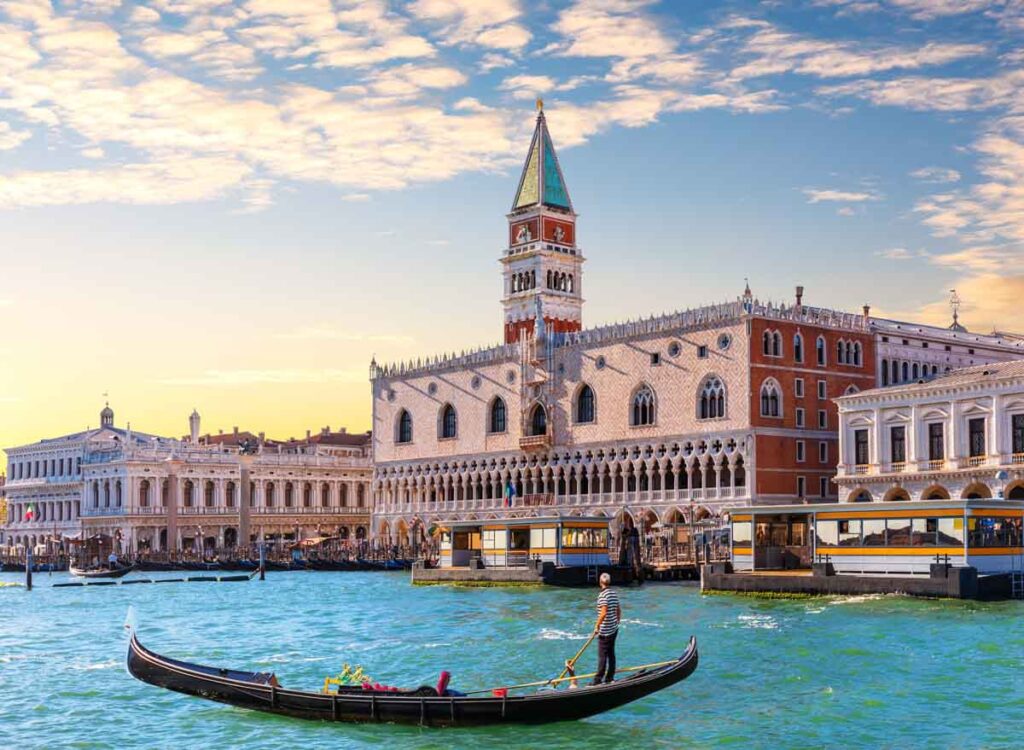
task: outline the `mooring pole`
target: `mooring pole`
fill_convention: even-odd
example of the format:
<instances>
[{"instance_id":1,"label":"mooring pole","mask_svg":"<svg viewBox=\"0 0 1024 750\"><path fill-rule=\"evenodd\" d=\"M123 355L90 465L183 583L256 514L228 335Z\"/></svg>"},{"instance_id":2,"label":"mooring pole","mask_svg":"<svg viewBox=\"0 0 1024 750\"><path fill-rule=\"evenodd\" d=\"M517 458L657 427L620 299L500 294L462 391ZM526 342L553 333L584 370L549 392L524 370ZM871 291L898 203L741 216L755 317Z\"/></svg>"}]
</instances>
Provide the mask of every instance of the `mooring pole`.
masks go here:
<instances>
[{"instance_id":1,"label":"mooring pole","mask_svg":"<svg viewBox=\"0 0 1024 750\"><path fill-rule=\"evenodd\" d=\"M26 560L25 564L26 574L26 590L31 591L32 587L32 578L33 556L31 547L26 548Z\"/></svg>"},{"instance_id":2,"label":"mooring pole","mask_svg":"<svg viewBox=\"0 0 1024 750\"><path fill-rule=\"evenodd\" d=\"M262 540L259 544L259 581L265 581L265 544Z\"/></svg>"}]
</instances>

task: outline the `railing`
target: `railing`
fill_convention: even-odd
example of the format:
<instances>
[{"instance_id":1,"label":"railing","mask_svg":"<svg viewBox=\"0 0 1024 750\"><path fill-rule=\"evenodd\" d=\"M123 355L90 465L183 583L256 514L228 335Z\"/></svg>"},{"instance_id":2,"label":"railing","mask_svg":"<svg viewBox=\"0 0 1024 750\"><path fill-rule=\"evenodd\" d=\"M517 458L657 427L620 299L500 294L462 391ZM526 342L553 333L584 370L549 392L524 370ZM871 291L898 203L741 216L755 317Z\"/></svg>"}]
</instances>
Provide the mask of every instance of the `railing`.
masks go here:
<instances>
[{"instance_id":1,"label":"railing","mask_svg":"<svg viewBox=\"0 0 1024 750\"><path fill-rule=\"evenodd\" d=\"M870 464L857 464L853 466L852 474L857 475L864 475L869 473L870 468Z\"/></svg>"},{"instance_id":2,"label":"railing","mask_svg":"<svg viewBox=\"0 0 1024 750\"><path fill-rule=\"evenodd\" d=\"M553 442L552 436L545 433L544 435L522 436L519 441L520 450L533 450L545 448L551 446Z\"/></svg>"},{"instance_id":3,"label":"railing","mask_svg":"<svg viewBox=\"0 0 1024 750\"><path fill-rule=\"evenodd\" d=\"M887 469L889 473L901 473L905 471L906 467L906 462L901 461L899 462L894 462L890 464Z\"/></svg>"},{"instance_id":4,"label":"railing","mask_svg":"<svg viewBox=\"0 0 1024 750\"><path fill-rule=\"evenodd\" d=\"M976 467L986 465L988 462L988 456L980 455L982 456L972 456L968 457L964 463L969 467Z\"/></svg>"},{"instance_id":5,"label":"railing","mask_svg":"<svg viewBox=\"0 0 1024 750\"><path fill-rule=\"evenodd\" d=\"M1024 453L1013 453L1010 457L1010 464L1024 464Z\"/></svg>"},{"instance_id":6,"label":"railing","mask_svg":"<svg viewBox=\"0 0 1024 750\"><path fill-rule=\"evenodd\" d=\"M925 462L925 466L926 470L933 471L942 470L945 465L945 459L930 459Z\"/></svg>"}]
</instances>

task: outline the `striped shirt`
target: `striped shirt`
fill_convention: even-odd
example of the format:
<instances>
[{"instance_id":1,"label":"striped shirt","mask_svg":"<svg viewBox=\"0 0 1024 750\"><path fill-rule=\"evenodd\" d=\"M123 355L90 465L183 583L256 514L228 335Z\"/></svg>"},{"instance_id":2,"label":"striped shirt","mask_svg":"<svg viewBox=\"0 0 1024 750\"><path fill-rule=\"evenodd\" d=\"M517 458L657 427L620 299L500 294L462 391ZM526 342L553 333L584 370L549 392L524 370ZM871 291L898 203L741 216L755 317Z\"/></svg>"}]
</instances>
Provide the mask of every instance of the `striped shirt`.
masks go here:
<instances>
[{"instance_id":1,"label":"striped shirt","mask_svg":"<svg viewBox=\"0 0 1024 750\"><path fill-rule=\"evenodd\" d=\"M617 594L612 588L607 588L602 590L597 599L597 605L599 616L601 607L607 607L606 615L600 626L599 633L600 636L610 636L617 632L619 625L619 602Z\"/></svg>"}]
</instances>

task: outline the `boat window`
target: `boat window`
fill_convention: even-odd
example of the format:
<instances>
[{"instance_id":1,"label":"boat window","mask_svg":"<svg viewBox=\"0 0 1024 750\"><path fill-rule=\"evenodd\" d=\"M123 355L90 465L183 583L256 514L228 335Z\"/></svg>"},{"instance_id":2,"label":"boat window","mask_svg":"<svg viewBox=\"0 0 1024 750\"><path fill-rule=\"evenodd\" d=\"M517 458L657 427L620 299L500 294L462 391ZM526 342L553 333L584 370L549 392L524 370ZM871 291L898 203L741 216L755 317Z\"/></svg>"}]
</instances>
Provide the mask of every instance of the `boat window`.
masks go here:
<instances>
[{"instance_id":1,"label":"boat window","mask_svg":"<svg viewBox=\"0 0 1024 750\"><path fill-rule=\"evenodd\" d=\"M885 545L885 527L886 523L884 519L864 519L862 522L862 542L863 546L871 546L873 547Z\"/></svg>"},{"instance_id":2,"label":"boat window","mask_svg":"<svg viewBox=\"0 0 1024 750\"><path fill-rule=\"evenodd\" d=\"M910 519L890 519L887 521L886 544L889 546L912 546L911 537L912 527Z\"/></svg>"},{"instance_id":3,"label":"boat window","mask_svg":"<svg viewBox=\"0 0 1024 750\"><path fill-rule=\"evenodd\" d=\"M592 548L607 547L607 539L608 533L607 529L601 528L563 528L562 533L562 544L563 548Z\"/></svg>"},{"instance_id":4,"label":"boat window","mask_svg":"<svg viewBox=\"0 0 1024 750\"><path fill-rule=\"evenodd\" d=\"M969 548L1021 546L1021 518L986 516L984 517L972 517L968 519L969 533Z\"/></svg>"},{"instance_id":5,"label":"boat window","mask_svg":"<svg viewBox=\"0 0 1024 750\"><path fill-rule=\"evenodd\" d=\"M816 522L817 544L823 546L836 546L839 542L839 522L834 520L820 520Z\"/></svg>"},{"instance_id":6,"label":"boat window","mask_svg":"<svg viewBox=\"0 0 1024 750\"><path fill-rule=\"evenodd\" d=\"M860 546L861 522L859 519L845 519L839 521L839 546Z\"/></svg>"},{"instance_id":7,"label":"boat window","mask_svg":"<svg viewBox=\"0 0 1024 750\"><path fill-rule=\"evenodd\" d=\"M915 546L935 546L937 542L938 519L934 518L918 518L912 520L912 544Z\"/></svg>"},{"instance_id":8,"label":"boat window","mask_svg":"<svg viewBox=\"0 0 1024 750\"><path fill-rule=\"evenodd\" d=\"M484 530L482 533L482 548L486 550L505 550L507 545L507 530Z\"/></svg>"},{"instance_id":9,"label":"boat window","mask_svg":"<svg viewBox=\"0 0 1024 750\"><path fill-rule=\"evenodd\" d=\"M530 530L530 549L542 549L540 548L553 549L556 547L556 543L557 537L555 528L534 528Z\"/></svg>"},{"instance_id":10,"label":"boat window","mask_svg":"<svg viewBox=\"0 0 1024 750\"><path fill-rule=\"evenodd\" d=\"M749 544L751 540L752 524L748 521L742 522L734 522L732 526L733 540L734 545L743 544Z\"/></svg>"},{"instance_id":11,"label":"boat window","mask_svg":"<svg viewBox=\"0 0 1024 750\"><path fill-rule=\"evenodd\" d=\"M938 543L941 546L956 545L962 545L964 539L963 522L963 518L940 518L938 521Z\"/></svg>"}]
</instances>

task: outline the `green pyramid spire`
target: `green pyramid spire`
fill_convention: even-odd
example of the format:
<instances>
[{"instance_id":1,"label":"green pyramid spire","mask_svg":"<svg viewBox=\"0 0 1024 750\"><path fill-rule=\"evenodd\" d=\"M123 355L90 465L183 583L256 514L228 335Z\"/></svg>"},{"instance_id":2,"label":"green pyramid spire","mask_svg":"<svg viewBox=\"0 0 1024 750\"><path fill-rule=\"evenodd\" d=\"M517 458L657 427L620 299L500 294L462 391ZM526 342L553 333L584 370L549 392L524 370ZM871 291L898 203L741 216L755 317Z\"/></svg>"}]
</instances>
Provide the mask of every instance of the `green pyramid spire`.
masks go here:
<instances>
[{"instance_id":1,"label":"green pyramid spire","mask_svg":"<svg viewBox=\"0 0 1024 750\"><path fill-rule=\"evenodd\" d=\"M546 123L541 101L537 100L539 112L535 129L512 209L514 211L536 205L542 205L572 211L572 205Z\"/></svg>"}]
</instances>

